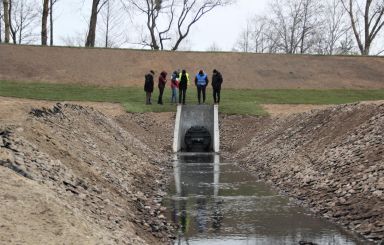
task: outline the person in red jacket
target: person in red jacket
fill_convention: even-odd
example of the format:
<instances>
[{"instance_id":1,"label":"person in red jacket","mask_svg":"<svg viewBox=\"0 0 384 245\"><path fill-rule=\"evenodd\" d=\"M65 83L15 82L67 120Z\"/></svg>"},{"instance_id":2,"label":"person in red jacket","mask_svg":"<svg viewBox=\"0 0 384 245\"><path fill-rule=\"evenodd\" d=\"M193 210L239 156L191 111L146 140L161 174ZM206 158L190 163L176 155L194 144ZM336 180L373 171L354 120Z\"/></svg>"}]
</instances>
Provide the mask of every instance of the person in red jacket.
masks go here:
<instances>
[{"instance_id":1,"label":"person in red jacket","mask_svg":"<svg viewBox=\"0 0 384 245\"><path fill-rule=\"evenodd\" d=\"M167 74L165 71L162 71L159 77L159 84L158 82L159 93L158 104L163 104L163 100L162 99L165 86L167 82L166 78Z\"/></svg>"}]
</instances>

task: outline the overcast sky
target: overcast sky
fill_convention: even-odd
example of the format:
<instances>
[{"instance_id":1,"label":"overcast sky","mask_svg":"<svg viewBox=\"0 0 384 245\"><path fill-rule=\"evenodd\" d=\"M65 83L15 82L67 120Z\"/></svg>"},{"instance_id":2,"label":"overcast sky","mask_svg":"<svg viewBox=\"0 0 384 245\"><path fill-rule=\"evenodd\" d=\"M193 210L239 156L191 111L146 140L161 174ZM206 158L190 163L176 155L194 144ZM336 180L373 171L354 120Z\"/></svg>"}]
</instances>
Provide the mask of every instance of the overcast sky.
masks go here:
<instances>
[{"instance_id":1,"label":"overcast sky","mask_svg":"<svg viewBox=\"0 0 384 245\"><path fill-rule=\"evenodd\" d=\"M239 34L246 23L246 19L257 14L261 15L265 10L270 0L238 0L236 4L231 6L218 8L201 19L193 28L187 44L188 49L199 51L205 51L214 43L222 50L231 50L237 39ZM84 0L84 5L81 4L82 0L63 0L57 3L55 26L55 39L54 41L56 45L63 45L62 37L72 37L84 32L87 28L88 16L89 16L91 0Z\"/></svg>"}]
</instances>

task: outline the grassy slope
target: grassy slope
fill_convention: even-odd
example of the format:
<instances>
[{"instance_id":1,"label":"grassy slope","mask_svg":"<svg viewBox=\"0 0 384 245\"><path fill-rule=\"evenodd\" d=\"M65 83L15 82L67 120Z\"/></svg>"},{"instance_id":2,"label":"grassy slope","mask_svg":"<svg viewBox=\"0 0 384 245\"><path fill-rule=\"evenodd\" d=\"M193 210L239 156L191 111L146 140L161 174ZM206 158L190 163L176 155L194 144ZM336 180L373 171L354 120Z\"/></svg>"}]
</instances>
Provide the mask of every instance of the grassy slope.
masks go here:
<instances>
[{"instance_id":1,"label":"grassy slope","mask_svg":"<svg viewBox=\"0 0 384 245\"><path fill-rule=\"evenodd\" d=\"M4 81L0 81L0 96L14 97L36 99L66 101L86 101L109 102L115 102L123 104L127 111L134 112L152 112L175 111L175 106L170 104L170 88L167 87L164 96L165 105L161 106L156 104L149 106L144 105L145 96L142 87L108 87L86 86L62 84L30 83ZM222 91L222 99L220 107L221 112L232 114L246 114L261 115L267 113L261 108L260 104L335 104L348 103L367 100L384 100L384 89L378 90L302 90L295 89L285 90L268 89L258 90L244 90L226 89ZM187 104L194 104L197 102L195 86L191 86L187 91ZM207 89L207 103L212 103L211 89ZM156 102L159 90L155 90L153 97L154 102Z\"/></svg>"}]
</instances>

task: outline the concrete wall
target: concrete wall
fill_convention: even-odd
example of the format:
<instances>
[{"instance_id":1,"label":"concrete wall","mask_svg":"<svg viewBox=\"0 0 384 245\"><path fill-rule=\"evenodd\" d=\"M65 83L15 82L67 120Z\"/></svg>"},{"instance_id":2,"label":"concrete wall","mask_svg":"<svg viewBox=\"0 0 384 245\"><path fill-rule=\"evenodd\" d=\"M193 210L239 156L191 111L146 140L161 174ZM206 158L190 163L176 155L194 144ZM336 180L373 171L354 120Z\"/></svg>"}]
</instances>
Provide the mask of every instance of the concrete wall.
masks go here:
<instances>
[{"instance_id":1,"label":"concrete wall","mask_svg":"<svg viewBox=\"0 0 384 245\"><path fill-rule=\"evenodd\" d=\"M182 106L178 106L175 124L174 138L173 147L173 151L176 152L182 151L185 147L184 138L185 134L190 127L195 126L203 126L207 128L212 137L210 149L211 151L218 152L219 150L219 141L218 118L218 107L210 105L186 105Z\"/></svg>"}]
</instances>

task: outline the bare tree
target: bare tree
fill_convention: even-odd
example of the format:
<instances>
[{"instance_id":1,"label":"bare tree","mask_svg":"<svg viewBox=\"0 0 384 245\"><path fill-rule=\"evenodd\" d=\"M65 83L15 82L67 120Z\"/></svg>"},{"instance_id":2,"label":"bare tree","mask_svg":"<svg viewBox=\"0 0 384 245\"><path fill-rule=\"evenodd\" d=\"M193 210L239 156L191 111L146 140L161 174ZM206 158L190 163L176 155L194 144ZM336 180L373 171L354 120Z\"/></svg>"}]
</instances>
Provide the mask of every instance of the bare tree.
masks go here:
<instances>
[{"instance_id":1,"label":"bare tree","mask_svg":"<svg viewBox=\"0 0 384 245\"><path fill-rule=\"evenodd\" d=\"M98 14L102 8L108 1L109 0L92 0L92 6L90 19L89 24L89 28L87 38L85 44L86 47L93 47L95 46L96 30L97 20Z\"/></svg>"},{"instance_id":2,"label":"bare tree","mask_svg":"<svg viewBox=\"0 0 384 245\"><path fill-rule=\"evenodd\" d=\"M47 45L47 41L48 37L47 33L47 25L49 10L49 1L51 0L43 0L43 5L41 27L41 45Z\"/></svg>"},{"instance_id":3,"label":"bare tree","mask_svg":"<svg viewBox=\"0 0 384 245\"><path fill-rule=\"evenodd\" d=\"M60 0L49 0L50 2L49 12L50 20L50 46L53 46L53 40L54 26L53 13L53 9L54 5Z\"/></svg>"},{"instance_id":4,"label":"bare tree","mask_svg":"<svg viewBox=\"0 0 384 245\"><path fill-rule=\"evenodd\" d=\"M242 52L250 52L251 50L251 41L252 43L251 37L252 33L251 26L251 21L248 20L247 23L246 28L243 30L242 30L236 43L234 49L235 50Z\"/></svg>"},{"instance_id":5,"label":"bare tree","mask_svg":"<svg viewBox=\"0 0 384 245\"><path fill-rule=\"evenodd\" d=\"M369 55L371 48L372 44L382 29L384 25L384 2L381 0L341 0L349 16L351 25L357 44L362 55Z\"/></svg>"},{"instance_id":6,"label":"bare tree","mask_svg":"<svg viewBox=\"0 0 384 245\"><path fill-rule=\"evenodd\" d=\"M302 0L297 1L295 0L274 0L271 6L272 14L272 27L276 32L278 36L279 40L279 45L282 50L286 53L292 54L297 52L302 39L302 33L300 33L303 2Z\"/></svg>"},{"instance_id":7,"label":"bare tree","mask_svg":"<svg viewBox=\"0 0 384 245\"><path fill-rule=\"evenodd\" d=\"M198 22L202 17L214 9L221 6L225 6L233 3L233 0L200 0L202 1L196 0L182 0L182 9L179 15L177 23L177 36L176 41L171 50L177 50L180 44L188 35L190 31L192 26Z\"/></svg>"},{"instance_id":8,"label":"bare tree","mask_svg":"<svg viewBox=\"0 0 384 245\"><path fill-rule=\"evenodd\" d=\"M3 29L3 16L4 18L3 12L4 14L3 9L3 5L4 4L0 3L0 43L4 42L3 41L2 35Z\"/></svg>"},{"instance_id":9,"label":"bare tree","mask_svg":"<svg viewBox=\"0 0 384 245\"><path fill-rule=\"evenodd\" d=\"M13 40L15 44L20 44L24 43L28 44L35 41L36 35L34 32L34 30L37 24L38 12L36 8L36 3L32 0L13 0L12 3L11 16L11 33Z\"/></svg>"},{"instance_id":10,"label":"bare tree","mask_svg":"<svg viewBox=\"0 0 384 245\"><path fill-rule=\"evenodd\" d=\"M322 24L322 16L324 8L322 1L312 0L299 0L302 2L301 31L300 29L301 34L300 41L300 50L299 50L301 54L307 53L312 47L316 42L316 37L320 35L318 32Z\"/></svg>"},{"instance_id":11,"label":"bare tree","mask_svg":"<svg viewBox=\"0 0 384 245\"><path fill-rule=\"evenodd\" d=\"M5 31L4 39L5 43L9 43L10 39L10 21L11 23L10 16L10 0L3 0L3 4L4 18L4 33Z\"/></svg>"},{"instance_id":12,"label":"bare tree","mask_svg":"<svg viewBox=\"0 0 384 245\"><path fill-rule=\"evenodd\" d=\"M60 38L61 42L66 46L73 46L80 47L84 46L87 36L86 30L81 30L83 31L78 31L74 34L70 36L68 35L63 37L62 35Z\"/></svg>"},{"instance_id":13,"label":"bare tree","mask_svg":"<svg viewBox=\"0 0 384 245\"><path fill-rule=\"evenodd\" d=\"M327 1L324 13L325 13L324 18L324 27L322 31L323 35L321 37L324 42L324 54L332 55L338 52L338 49L341 48L341 42L342 38L349 34L351 29L347 23L346 18L346 12L341 3L340 0L330 0Z\"/></svg>"},{"instance_id":14,"label":"bare tree","mask_svg":"<svg viewBox=\"0 0 384 245\"><path fill-rule=\"evenodd\" d=\"M207 49L207 51L213 52L217 52L222 50L217 43L213 42Z\"/></svg>"},{"instance_id":15,"label":"bare tree","mask_svg":"<svg viewBox=\"0 0 384 245\"><path fill-rule=\"evenodd\" d=\"M100 13L101 18L101 22L98 26L99 31L102 35L101 34L103 41L100 43L106 48L116 47L120 47L126 40L122 28L124 24L123 14L122 16L121 11L121 6L119 1L109 0L103 9Z\"/></svg>"},{"instance_id":16,"label":"bare tree","mask_svg":"<svg viewBox=\"0 0 384 245\"><path fill-rule=\"evenodd\" d=\"M126 10L128 10L132 8L139 12L139 13L144 14L146 23L145 23L148 33L148 41L146 35L142 36L141 43L146 46L149 46L150 48L155 50L164 49L164 41L170 39L167 35L170 30L174 20L175 2L177 0L121 0ZM164 28L160 28L158 24L159 20L166 17L170 18Z\"/></svg>"},{"instance_id":17,"label":"bare tree","mask_svg":"<svg viewBox=\"0 0 384 245\"><path fill-rule=\"evenodd\" d=\"M133 8L146 16L146 25L148 32L148 40L145 39L141 42L155 50L164 49L165 47L164 41L174 41L170 48L177 51L182 41L186 39L193 25L197 23L202 17L217 7L227 5L233 2L233 0L121 0L127 10ZM175 36L171 34L175 32Z\"/></svg>"},{"instance_id":18,"label":"bare tree","mask_svg":"<svg viewBox=\"0 0 384 245\"><path fill-rule=\"evenodd\" d=\"M271 52L273 50L269 49L272 48L273 44L272 40L270 40L271 35L270 26L270 21L269 19L265 17L255 16L255 17L251 19L252 27L251 26L252 31L251 33L252 47L253 51L257 53Z\"/></svg>"}]
</instances>

